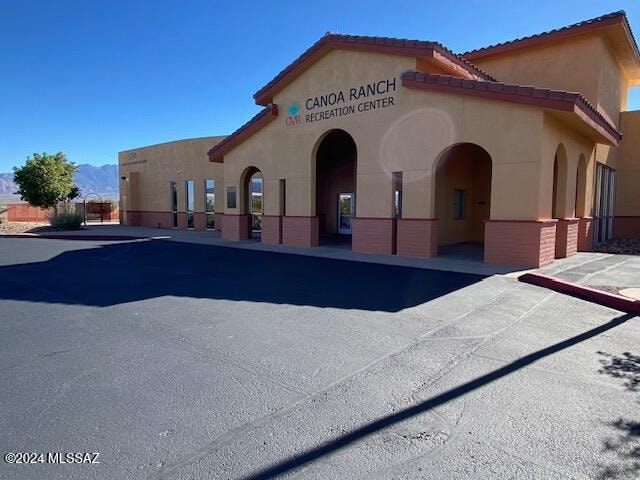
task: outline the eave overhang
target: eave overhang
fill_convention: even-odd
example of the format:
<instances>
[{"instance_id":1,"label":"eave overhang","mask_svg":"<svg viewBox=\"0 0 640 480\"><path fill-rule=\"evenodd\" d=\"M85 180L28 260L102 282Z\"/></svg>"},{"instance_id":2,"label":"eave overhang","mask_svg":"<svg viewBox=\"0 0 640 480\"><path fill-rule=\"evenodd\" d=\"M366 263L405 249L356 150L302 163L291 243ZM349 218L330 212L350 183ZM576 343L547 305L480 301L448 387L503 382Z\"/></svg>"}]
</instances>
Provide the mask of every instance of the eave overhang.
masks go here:
<instances>
[{"instance_id":1,"label":"eave overhang","mask_svg":"<svg viewBox=\"0 0 640 480\"><path fill-rule=\"evenodd\" d=\"M494 80L491 76L477 67L467 60L455 54L437 42L402 39L386 37L374 37L332 34L326 34L299 57L285 68L268 83L254 94L255 102L259 105L267 105L272 102L275 95L300 75L313 64L332 50L343 50L378 53L425 59L439 63L441 67L454 74L460 75L466 78L489 80Z\"/></svg>"},{"instance_id":2,"label":"eave overhang","mask_svg":"<svg viewBox=\"0 0 640 480\"><path fill-rule=\"evenodd\" d=\"M497 55L513 52L524 48L533 47L560 41L577 36L601 31L608 40L626 75L631 85L640 85L640 53L625 12L618 11L563 27L538 34L508 41L488 46L461 54L462 57L470 61L474 61Z\"/></svg>"},{"instance_id":3,"label":"eave overhang","mask_svg":"<svg viewBox=\"0 0 640 480\"><path fill-rule=\"evenodd\" d=\"M223 157L227 153L275 119L278 115L278 107L274 104L270 104L247 122L208 151L209 162L223 163Z\"/></svg>"},{"instance_id":4,"label":"eave overhang","mask_svg":"<svg viewBox=\"0 0 640 480\"><path fill-rule=\"evenodd\" d=\"M597 142L617 146L623 135L610 123L579 93L562 91L495 82L472 80L447 75L429 74L409 70L402 75L402 85L407 88L421 90L468 96L533 106L553 112L587 134Z\"/></svg>"}]
</instances>

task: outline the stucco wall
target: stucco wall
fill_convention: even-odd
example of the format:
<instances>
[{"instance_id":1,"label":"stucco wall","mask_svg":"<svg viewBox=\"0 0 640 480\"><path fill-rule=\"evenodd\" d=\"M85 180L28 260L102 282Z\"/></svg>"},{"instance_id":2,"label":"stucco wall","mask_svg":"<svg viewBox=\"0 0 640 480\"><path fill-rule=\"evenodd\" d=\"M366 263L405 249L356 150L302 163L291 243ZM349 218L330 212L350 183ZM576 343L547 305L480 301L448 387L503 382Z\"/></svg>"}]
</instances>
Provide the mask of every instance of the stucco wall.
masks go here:
<instances>
[{"instance_id":1,"label":"stucco wall","mask_svg":"<svg viewBox=\"0 0 640 480\"><path fill-rule=\"evenodd\" d=\"M640 216L640 110L635 111L623 112L621 115L621 127L624 137L619 154L616 181L615 216Z\"/></svg>"},{"instance_id":2,"label":"stucco wall","mask_svg":"<svg viewBox=\"0 0 640 480\"><path fill-rule=\"evenodd\" d=\"M439 93L412 90L401 87L400 72L416 67L413 59L378 54L332 51L275 96L274 101L279 107L280 114L275 120L227 154L224 159L225 186L241 187L239 180L244 169L255 165L265 176L265 213L278 215L279 179L286 179L286 215L315 216L315 150L324 133L332 129L343 129L353 137L357 147L357 217L388 218L392 215L392 172L403 171L403 218L434 218L435 181L433 167L441 152L451 145L461 142L476 143L488 151L492 159L492 185L491 218L538 220L540 204L538 182L540 172L543 114L540 109L510 103ZM290 127L286 125L287 110L292 101L302 105L307 98L378 80L396 78L393 107ZM245 194L240 193L238 209L226 208L225 213L240 213Z\"/></svg>"},{"instance_id":3,"label":"stucco wall","mask_svg":"<svg viewBox=\"0 0 640 480\"><path fill-rule=\"evenodd\" d=\"M225 137L205 137L171 142L119 152L120 199L124 216L127 211L148 212L171 212L170 180L177 182L178 200L178 212L183 213L185 209L185 180L194 180L195 212L204 212L205 206L204 179L214 179L216 183L216 212L222 212L223 208L221 188L223 183L222 166L208 161L207 151ZM121 178L126 176L127 180Z\"/></svg>"},{"instance_id":4,"label":"stucco wall","mask_svg":"<svg viewBox=\"0 0 640 480\"><path fill-rule=\"evenodd\" d=\"M544 130L543 141L540 146L541 150L539 194L539 209L540 219L552 219L553 180L554 176L553 172L555 156L559 146L561 145L566 155L566 174L561 176L564 183L563 188L559 189L563 197L557 210L557 218L573 218L575 214L578 163L582 154L587 164L584 194L583 200L587 217L591 215L593 203L593 181L595 169L595 153L596 147L591 140L567 129L562 122L551 114L544 114ZM597 144L597 149L605 146Z\"/></svg>"},{"instance_id":5,"label":"stucco wall","mask_svg":"<svg viewBox=\"0 0 640 480\"><path fill-rule=\"evenodd\" d=\"M515 49L505 53L472 60L476 65L492 74L500 81L570 91L576 91L584 95L613 125L618 125L620 111L626 109L627 89L627 81L605 38L596 32L564 40L526 48Z\"/></svg>"}]
</instances>

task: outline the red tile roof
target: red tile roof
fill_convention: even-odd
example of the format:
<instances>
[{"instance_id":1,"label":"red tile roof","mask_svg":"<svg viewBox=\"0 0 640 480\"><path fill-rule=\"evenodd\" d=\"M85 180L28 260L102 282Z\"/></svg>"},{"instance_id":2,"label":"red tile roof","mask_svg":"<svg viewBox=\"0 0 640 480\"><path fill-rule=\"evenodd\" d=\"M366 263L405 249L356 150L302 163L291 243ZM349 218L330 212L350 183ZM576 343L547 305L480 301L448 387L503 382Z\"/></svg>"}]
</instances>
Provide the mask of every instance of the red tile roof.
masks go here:
<instances>
[{"instance_id":1,"label":"red tile roof","mask_svg":"<svg viewBox=\"0 0 640 480\"><path fill-rule=\"evenodd\" d=\"M578 93L496 82L483 81L461 78L447 75L431 74L414 71L404 72L401 78L403 87L480 97L496 100L506 101L536 106L543 108L573 112L577 113L580 117L598 131L613 144L617 145L623 135L597 111L582 95Z\"/></svg>"},{"instance_id":2,"label":"red tile roof","mask_svg":"<svg viewBox=\"0 0 640 480\"><path fill-rule=\"evenodd\" d=\"M323 36L299 57L279 73L267 84L254 94L254 98L257 104L266 105L272 101L274 95L323 55L334 49L367 51L421 58L435 58L439 61L448 63L451 67L472 78L494 80L491 76L465 59L436 42L413 40L385 37L375 37L332 34L328 33Z\"/></svg>"},{"instance_id":3,"label":"red tile roof","mask_svg":"<svg viewBox=\"0 0 640 480\"><path fill-rule=\"evenodd\" d=\"M514 49L533 45L552 40L580 34L600 28L620 23L624 26L628 33L629 38L636 55L640 56L636 42L624 11L617 11L573 24L537 34L495 44L463 53L462 56L470 60L500 53Z\"/></svg>"},{"instance_id":4,"label":"red tile roof","mask_svg":"<svg viewBox=\"0 0 640 480\"><path fill-rule=\"evenodd\" d=\"M270 104L255 116L223 140L208 151L209 161L221 163L224 155L255 133L278 116L278 109L276 104Z\"/></svg>"}]
</instances>

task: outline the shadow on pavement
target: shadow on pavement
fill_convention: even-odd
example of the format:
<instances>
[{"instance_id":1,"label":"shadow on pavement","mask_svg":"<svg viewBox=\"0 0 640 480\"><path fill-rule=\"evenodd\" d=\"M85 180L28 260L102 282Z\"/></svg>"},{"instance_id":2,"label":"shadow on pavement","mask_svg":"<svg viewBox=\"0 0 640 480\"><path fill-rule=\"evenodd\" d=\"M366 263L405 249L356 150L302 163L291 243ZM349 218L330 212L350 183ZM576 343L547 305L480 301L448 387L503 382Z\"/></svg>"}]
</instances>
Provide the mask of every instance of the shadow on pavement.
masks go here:
<instances>
[{"instance_id":1,"label":"shadow on pavement","mask_svg":"<svg viewBox=\"0 0 640 480\"><path fill-rule=\"evenodd\" d=\"M111 244L93 248L67 251L46 261L0 267L0 299L98 306L106 306L164 296L217 299L394 312L426 302L481 281L485 276L286 254L254 251L162 240ZM48 248L43 240L42 248Z\"/></svg>"},{"instance_id":2,"label":"shadow on pavement","mask_svg":"<svg viewBox=\"0 0 640 480\"><path fill-rule=\"evenodd\" d=\"M587 340L622 324L635 316L630 314L626 314L616 318L605 324L568 339L532 353L480 377L414 405L387 416L381 418L315 448L306 451L249 476L243 480L257 480L270 479L289 472L343 448L367 436L420 414L424 413L513 373L545 357Z\"/></svg>"},{"instance_id":3,"label":"shadow on pavement","mask_svg":"<svg viewBox=\"0 0 640 480\"><path fill-rule=\"evenodd\" d=\"M602 467L599 478L603 480L608 479L636 479L640 477L640 421L620 418L607 424L616 431L616 435L606 439L603 443L603 450L615 454L617 458L616 462ZM624 381L625 388L632 392L640 393L640 355L635 355L629 352L625 352L621 355L613 355L602 352L597 352L604 357L601 361L600 373L605 374Z\"/></svg>"}]
</instances>

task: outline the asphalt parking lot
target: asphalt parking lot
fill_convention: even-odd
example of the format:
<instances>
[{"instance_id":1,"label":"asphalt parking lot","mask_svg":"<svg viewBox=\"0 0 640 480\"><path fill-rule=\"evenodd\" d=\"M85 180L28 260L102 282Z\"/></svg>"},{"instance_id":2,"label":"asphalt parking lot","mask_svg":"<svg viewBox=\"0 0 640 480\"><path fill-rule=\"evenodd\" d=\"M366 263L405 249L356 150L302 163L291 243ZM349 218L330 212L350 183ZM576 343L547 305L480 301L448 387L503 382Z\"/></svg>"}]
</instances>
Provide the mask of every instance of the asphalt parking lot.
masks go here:
<instances>
[{"instance_id":1,"label":"asphalt parking lot","mask_svg":"<svg viewBox=\"0 0 640 480\"><path fill-rule=\"evenodd\" d=\"M637 478L640 471L637 455L640 450L640 319L502 276L484 276L165 241L111 242L0 238L0 452L99 452L99 464L0 464L0 478L132 478L175 479L306 478L319 479L370 478L543 479ZM611 261L606 275L616 275Z\"/></svg>"}]
</instances>

